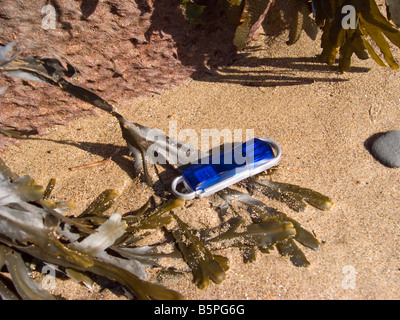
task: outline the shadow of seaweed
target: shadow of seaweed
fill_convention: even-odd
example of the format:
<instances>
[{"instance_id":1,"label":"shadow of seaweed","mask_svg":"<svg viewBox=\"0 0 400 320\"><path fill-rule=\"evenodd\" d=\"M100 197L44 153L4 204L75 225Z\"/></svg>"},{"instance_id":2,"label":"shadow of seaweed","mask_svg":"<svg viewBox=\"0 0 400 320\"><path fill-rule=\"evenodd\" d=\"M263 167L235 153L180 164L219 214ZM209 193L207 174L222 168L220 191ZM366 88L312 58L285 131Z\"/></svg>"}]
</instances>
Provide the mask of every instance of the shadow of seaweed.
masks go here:
<instances>
[{"instance_id":1,"label":"shadow of seaweed","mask_svg":"<svg viewBox=\"0 0 400 320\"><path fill-rule=\"evenodd\" d=\"M102 157L105 160L109 159L120 167L132 180L138 178L139 174L135 171L134 166L135 159L130 156L128 146L115 145L110 143L98 143L82 141L60 140L55 140L50 138L34 137L29 136L18 139L25 140L32 140L45 141L63 145L66 145L78 148L88 153ZM168 164L162 164L158 165L164 169L160 172L157 170L158 179L153 186L153 190L155 195L162 198L167 199L171 198L170 187L172 180L183 170L179 169L176 169L172 166ZM78 170L91 170L91 163L82 163L77 165L84 167ZM86 168L83 168L87 165L90 165Z\"/></svg>"},{"instance_id":2,"label":"shadow of seaweed","mask_svg":"<svg viewBox=\"0 0 400 320\"><path fill-rule=\"evenodd\" d=\"M134 170L134 160L128 157L129 153L129 150L127 146L116 145L108 143L98 143L82 141L60 140L56 140L49 138L35 137L27 136L29 137L20 138L18 139L25 140L34 140L51 142L53 143L71 146L75 147L92 154L97 155L105 159L107 159L112 156L111 161L115 162L122 170L128 174L131 179L136 178L137 174ZM82 167L88 163L81 163Z\"/></svg>"},{"instance_id":3,"label":"shadow of seaweed","mask_svg":"<svg viewBox=\"0 0 400 320\"><path fill-rule=\"evenodd\" d=\"M299 85L311 84L317 82L344 82L349 80L338 74L333 67L320 63L316 57L294 57L272 58L261 58L248 56L248 53L242 53L239 57L231 66L227 67L219 68L217 73L210 75L204 75L204 73L193 73L193 78L197 80L212 82L218 82L238 84L245 86L269 87ZM352 67L348 73L355 73L368 72L369 68L357 67Z\"/></svg>"},{"instance_id":4,"label":"shadow of seaweed","mask_svg":"<svg viewBox=\"0 0 400 320\"><path fill-rule=\"evenodd\" d=\"M99 0L82 0L80 8L81 9L82 17L86 19L88 18L94 13L99 2Z\"/></svg>"},{"instance_id":5,"label":"shadow of seaweed","mask_svg":"<svg viewBox=\"0 0 400 320\"><path fill-rule=\"evenodd\" d=\"M254 67L261 66L267 66L286 69L295 70L306 72L316 72L333 73L337 74L336 68L320 62L319 61L317 56L307 57L293 57L267 58L249 57L248 54L244 54L244 58L237 60L234 64L237 66L250 66ZM370 70L369 68L353 66L349 71L349 73L356 73L367 72Z\"/></svg>"}]
</instances>

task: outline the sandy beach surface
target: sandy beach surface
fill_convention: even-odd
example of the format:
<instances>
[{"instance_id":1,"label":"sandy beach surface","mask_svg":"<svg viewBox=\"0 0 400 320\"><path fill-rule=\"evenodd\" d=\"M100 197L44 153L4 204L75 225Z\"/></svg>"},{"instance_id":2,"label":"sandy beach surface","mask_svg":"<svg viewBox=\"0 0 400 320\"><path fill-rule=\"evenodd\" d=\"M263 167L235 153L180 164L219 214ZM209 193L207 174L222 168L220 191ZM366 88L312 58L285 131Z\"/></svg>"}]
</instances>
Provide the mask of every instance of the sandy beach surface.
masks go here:
<instances>
[{"instance_id":1,"label":"sandy beach surface","mask_svg":"<svg viewBox=\"0 0 400 320\"><path fill-rule=\"evenodd\" d=\"M306 269L293 266L287 257L280 256L276 250L267 255L259 253L254 263L244 264L238 249L227 249L219 252L230 259L230 267L225 281L219 285L212 284L203 291L193 285L191 273L173 275L160 273L151 274L151 279L180 292L188 299L400 299L400 169L387 168L373 158L366 147L368 139L375 134L400 128L400 72L377 66L372 60L362 61L353 58L353 66L349 73L338 74L335 68L318 63L316 56L320 52L319 41L312 41L303 35L297 44L287 47L284 36L260 51L249 49L232 66L220 68L216 75L210 74L158 95L139 98L119 110L127 120L162 130L168 135L171 124L176 123L178 133L185 129L192 129L200 135L202 129L242 129L242 141L246 140L245 129L253 129L255 136L273 139L280 144L283 154L275 180L299 185L316 190L331 197L336 203L331 211L321 211L308 206L304 212L297 213L280 203L263 198L266 203L281 210L301 223L308 230L313 232L323 245L316 251L302 248L311 264ZM131 159L128 155L118 124L111 116L101 111L96 111L97 115L78 119L66 125L51 128L39 139L25 140L11 146L1 156L17 174L29 174L44 186L51 177L58 180L52 195L57 201L72 200L77 206L70 214L78 214L105 188L115 189L121 196L110 212L124 213L138 209L153 192L139 179L134 177ZM121 293L110 285L105 289L96 283L91 290L70 280L57 279L57 286L51 291L70 299L122 299ZM215 213L206 199L192 201L192 206L179 210L178 214L195 228L204 227L214 219ZM119 147L120 150L107 165L72 172L69 168L102 160L113 154ZM395 56L400 59L399 49L393 49Z\"/></svg>"}]
</instances>

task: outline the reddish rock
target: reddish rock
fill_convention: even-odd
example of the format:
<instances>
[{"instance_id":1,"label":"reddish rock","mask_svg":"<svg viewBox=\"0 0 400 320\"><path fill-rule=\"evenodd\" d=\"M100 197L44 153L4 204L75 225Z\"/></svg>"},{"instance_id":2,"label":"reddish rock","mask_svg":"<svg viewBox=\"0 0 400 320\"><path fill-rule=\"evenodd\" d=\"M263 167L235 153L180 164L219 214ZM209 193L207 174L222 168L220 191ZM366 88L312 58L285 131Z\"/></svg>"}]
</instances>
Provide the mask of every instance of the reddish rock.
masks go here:
<instances>
[{"instance_id":1,"label":"reddish rock","mask_svg":"<svg viewBox=\"0 0 400 320\"><path fill-rule=\"evenodd\" d=\"M204 17L204 25L190 27L177 0L149 0L89 1L53 0L47 1L55 11L55 29L44 29L43 24L49 23L49 11L42 11L45 2L33 2L10 0L0 0L0 44L5 44L12 41L19 41L18 49L22 50L21 57L36 55L43 57L53 57L73 65L79 72L71 81L98 92L104 99L114 101L123 109L123 103L141 95L162 91L180 84L195 73L201 73L205 69L204 64L213 67L231 62L236 51L232 43L233 33L220 11L215 8L215 1L209 0L210 6ZM15 79L0 75L0 88L7 88L4 94L0 95L0 128L17 130L26 133L41 133L44 128L57 124L62 124L77 117L95 113L94 107L79 101L56 88L43 83L36 83ZM10 140L0 135L0 152Z\"/></svg>"}]
</instances>

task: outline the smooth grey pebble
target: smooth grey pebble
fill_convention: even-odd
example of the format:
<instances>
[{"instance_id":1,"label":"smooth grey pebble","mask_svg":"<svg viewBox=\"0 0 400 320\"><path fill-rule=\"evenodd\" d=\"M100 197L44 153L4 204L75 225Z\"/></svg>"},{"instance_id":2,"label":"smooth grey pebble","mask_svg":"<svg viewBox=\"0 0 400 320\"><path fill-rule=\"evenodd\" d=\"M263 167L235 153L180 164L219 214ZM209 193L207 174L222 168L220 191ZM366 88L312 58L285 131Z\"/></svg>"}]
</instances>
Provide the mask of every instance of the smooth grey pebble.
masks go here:
<instances>
[{"instance_id":1,"label":"smooth grey pebble","mask_svg":"<svg viewBox=\"0 0 400 320\"><path fill-rule=\"evenodd\" d=\"M400 130L393 130L389 131L378 138L371 144L371 152L375 158L383 164L389 167L394 168L400 167Z\"/></svg>"}]
</instances>

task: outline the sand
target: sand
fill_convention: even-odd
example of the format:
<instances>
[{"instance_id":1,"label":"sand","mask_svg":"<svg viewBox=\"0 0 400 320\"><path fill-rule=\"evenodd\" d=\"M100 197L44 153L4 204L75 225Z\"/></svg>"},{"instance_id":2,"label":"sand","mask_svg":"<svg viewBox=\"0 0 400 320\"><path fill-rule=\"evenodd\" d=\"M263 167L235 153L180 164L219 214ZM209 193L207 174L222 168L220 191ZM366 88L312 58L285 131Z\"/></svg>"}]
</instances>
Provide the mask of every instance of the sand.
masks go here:
<instances>
[{"instance_id":1,"label":"sand","mask_svg":"<svg viewBox=\"0 0 400 320\"><path fill-rule=\"evenodd\" d=\"M176 121L178 130L193 129L200 135L202 129L243 129L242 141L246 140L245 129L254 129L255 136L273 139L281 145L283 152L276 180L296 184L316 190L331 197L336 202L332 210L322 212L309 206L304 212L296 213L284 205L265 199L272 206L276 206L316 235L323 244L318 251L302 248L311 264L306 268L297 268L274 250L269 255L259 254L254 264L244 264L238 249L226 249L220 253L230 258L230 268L225 281L219 285L211 284L206 290L200 290L192 282L191 274L171 276L159 274L153 277L168 287L179 291L188 299L400 299L400 233L399 229L400 169L387 168L374 159L365 146L365 141L374 134L400 128L400 83L399 72L379 67L372 61L360 61L353 57L353 67L347 74L339 75L334 68L317 63L315 56L320 52L319 43L303 36L297 44L287 48L283 37L263 51L254 51L247 57L242 57L232 66L220 69L217 75L209 75L153 97L139 98L119 110L127 120L163 130L167 135L171 121ZM53 195L56 200L73 200L76 206L72 214L78 213L105 188L113 188L122 196L110 212L125 213L139 208L153 192L135 176L117 122L109 115L98 110L97 116L78 119L65 126L52 127L40 140L23 140L1 155L11 168L19 174L29 174L44 186L50 178L56 177L57 183ZM57 287L53 292L62 294L70 299L120 299L121 290L105 289L96 284L91 290L72 281L57 280ZM193 206L179 212L180 216L197 228L212 222L215 215L205 199L193 201ZM69 171L71 167L98 161L111 155L117 148L122 149L107 165L83 170ZM395 56L400 57L398 49L393 49Z\"/></svg>"}]
</instances>

